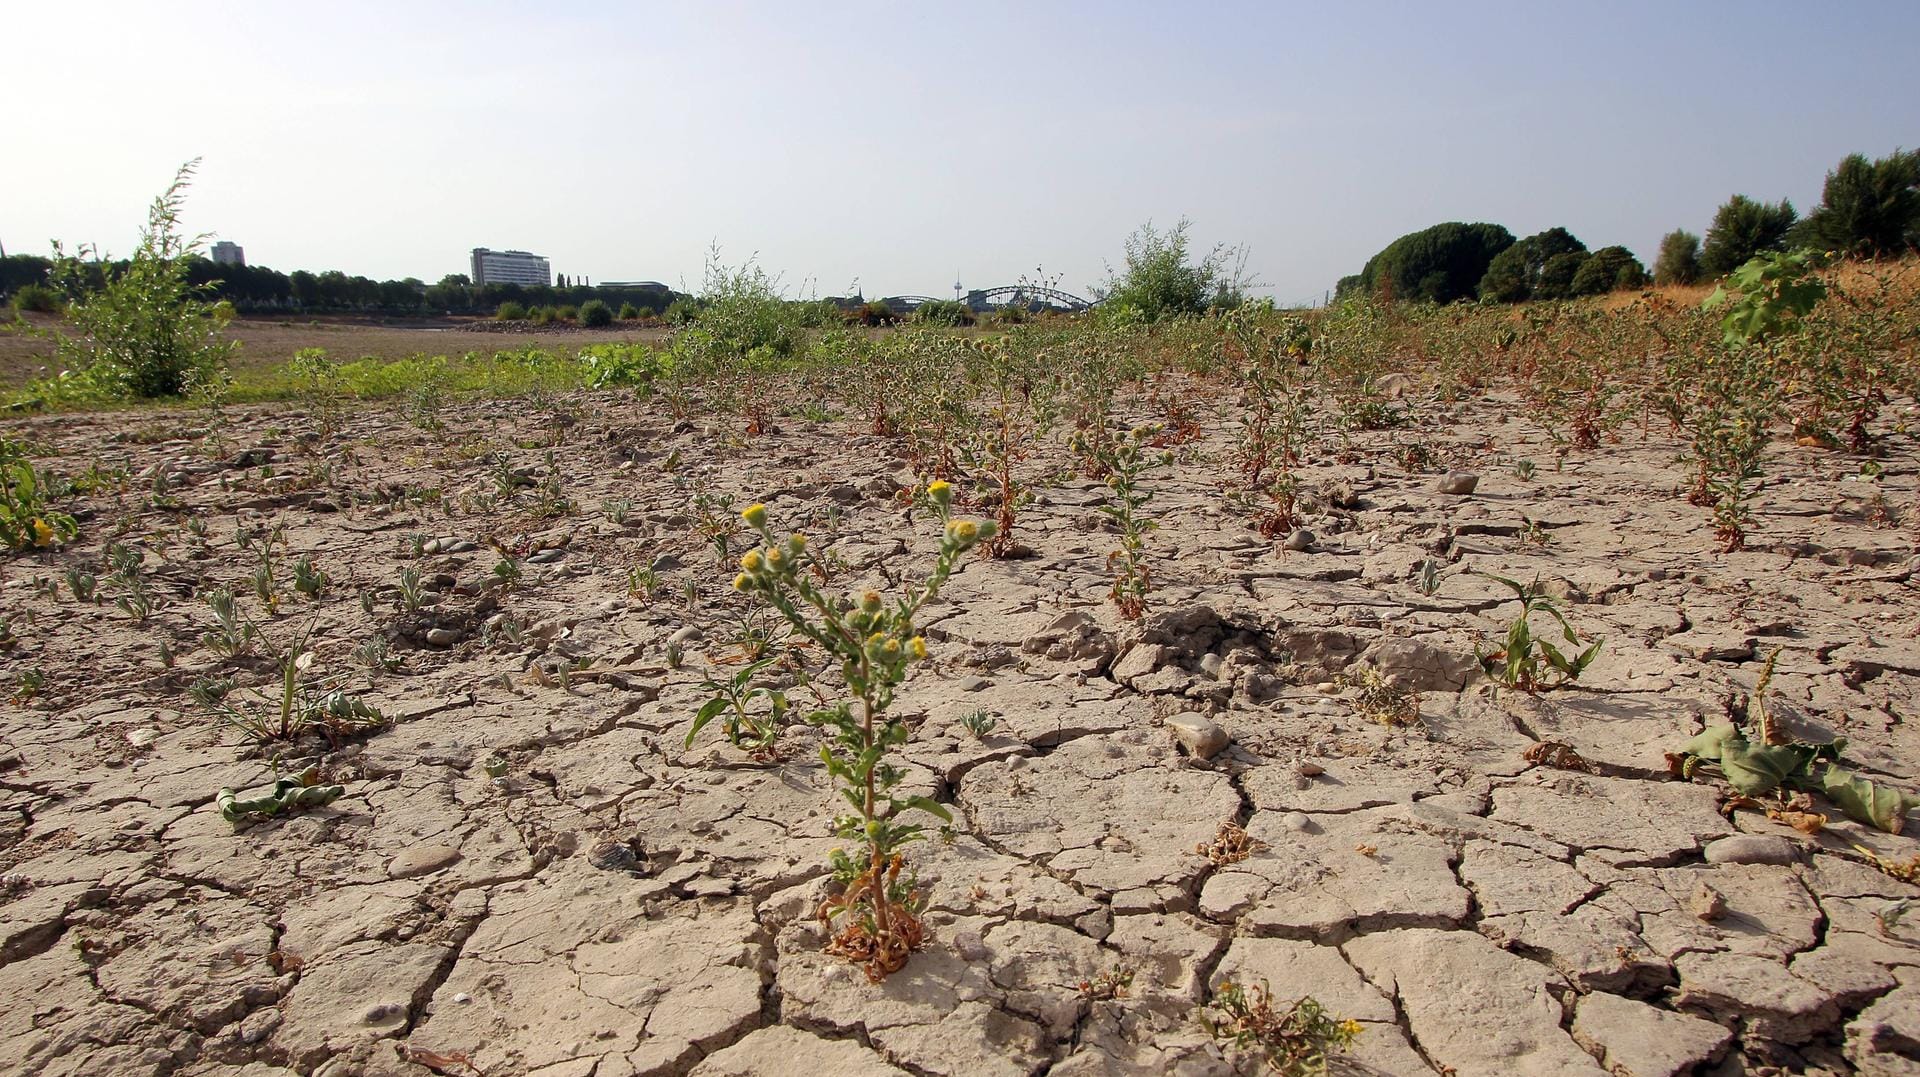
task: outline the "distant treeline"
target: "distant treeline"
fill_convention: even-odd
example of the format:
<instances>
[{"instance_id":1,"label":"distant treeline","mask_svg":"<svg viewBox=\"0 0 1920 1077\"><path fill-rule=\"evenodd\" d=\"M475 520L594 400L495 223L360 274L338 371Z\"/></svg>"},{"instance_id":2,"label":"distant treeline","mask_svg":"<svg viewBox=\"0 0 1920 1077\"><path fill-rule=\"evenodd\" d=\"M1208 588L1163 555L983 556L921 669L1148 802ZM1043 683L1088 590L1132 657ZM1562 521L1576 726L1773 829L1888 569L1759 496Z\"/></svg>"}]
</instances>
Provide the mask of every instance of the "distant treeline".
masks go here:
<instances>
[{"instance_id":1,"label":"distant treeline","mask_svg":"<svg viewBox=\"0 0 1920 1077\"><path fill-rule=\"evenodd\" d=\"M1849 155L1826 177L1820 205L1802 219L1788 201L1769 203L1735 194L1719 207L1703 239L1681 228L1664 236L1652 274L1625 247L1611 246L1591 251L1566 229L1555 227L1519 240L1500 224L1448 222L1400 237L1377 254L1358 273L1338 281L1336 297L1366 294L1398 300L1441 303L1476 300L1501 303L1563 299L1642 287L1650 280L1660 284L1691 284L1729 273L1757 254L1799 247L1855 258L1897 257L1920 247L1920 151L1898 151L1873 161L1860 154Z\"/></svg>"},{"instance_id":2,"label":"distant treeline","mask_svg":"<svg viewBox=\"0 0 1920 1077\"><path fill-rule=\"evenodd\" d=\"M226 301L242 313L373 313L393 315L491 315L503 303L516 303L529 308L581 306L595 299L615 308L628 306L657 313L664 311L679 295L667 287L531 286L512 284L473 285L467 275L449 275L432 285L415 278L381 281L336 271L283 273L263 266L220 265L197 255L189 261L189 280L195 284L211 284L208 299ZM11 255L0 259L0 300L30 286L48 286L52 260L34 255ZM94 262L83 265L85 288L99 288L108 272L125 268L125 262Z\"/></svg>"}]
</instances>

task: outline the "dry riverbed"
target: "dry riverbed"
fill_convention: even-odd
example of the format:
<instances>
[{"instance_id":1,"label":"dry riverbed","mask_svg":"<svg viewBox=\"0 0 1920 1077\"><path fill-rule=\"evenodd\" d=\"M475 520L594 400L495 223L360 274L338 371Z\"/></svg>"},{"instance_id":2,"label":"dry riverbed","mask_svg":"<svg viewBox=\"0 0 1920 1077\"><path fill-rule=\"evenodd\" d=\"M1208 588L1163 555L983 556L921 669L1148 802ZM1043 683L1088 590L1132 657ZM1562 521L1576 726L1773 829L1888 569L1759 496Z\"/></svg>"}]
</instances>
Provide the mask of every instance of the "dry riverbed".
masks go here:
<instances>
[{"instance_id":1,"label":"dry riverbed","mask_svg":"<svg viewBox=\"0 0 1920 1077\"><path fill-rule=\"evenodd\" d=\"M1897 789L1920 790L1920 596L1915 589L1915 445L1893 438L1877 508L1854 456L1778 444L1748 552L1718 554L1707 513L1684 502L1677 443L1654 432L1563 461L1511 399L1427 410L1426 426L1363 437L1355 463L1316 459L1301 472L1311 512L1295 550L1262 538L1223 497L1234 430L1222 425L1151 477L1155 592L1142 623L1123 623L1108 605L1102 483L1035 471L1016 531L1031 557L968 561L923 621L934 659L916 669L895 706L918 718L908 782L954 810L952 830L914 848L932 939L879 986L823 951L817 923L834 802L811 727L789 726L770 758L732 749L714 725L682 747L703 679L737 670L742 602L700 528L755 500L834 557L837 588L886 587L931 561L935 530L898 497L910 474L894 440L795 419L758 438L609 393L536 413L518 400L457 405L437 436L373 407L324 438L286 407L235 410L214 439L195 413L10 420L4 432L49 447L56 469L125 468L126 484L90 494L75 546L6 560L0 602L16 638L0 661L46 682L0 716L0 1070L9 1074L427 1075L1227 1073L1229 1061L1198 1019L1220 982L1267 983L1281 1000L1308 994L1364 1029L1337 1069L1390 1074L1920 1073L1920 909L1920 889L1870 864L1914 864L1920 842L1832 816L1814 835L1725 802L1723 789L1671 777L1667 756L1745 697L1777 648L1769 704L1800 736L1844 737L1850 766ZM312 669L382 709L390 725L373 733L255 747L188 696L203 677L279 690L271 653L311 627ZM1519 606L1489 574L1539 581L1602 652L1577 684L1532 696L1492 685L1475 655L1501 638ZM102 563L108 540L142 545L155 610L140 624L105 581L92 604L36 582ZM214 806L220 788L251 792L310 765L345 792L333 802L235 828ZM226 659L202 642L214 619L199 594L227 585L262 629L252 653ZM1387 725L1351 684L1366 667L1417 699L1417 721ZM284 534L277 613L252 595L261 537ZM315 601L285 582L300 554L332 578ZM1437 467L1408 473L1388 446L1416 437ZM1439 492L1446 468L1479 474L1471 494ZM419 610L405 611L400 577L418 572ZM633 594L633 569L656 571L652 597Z\"/></svg>"}]
</instances>

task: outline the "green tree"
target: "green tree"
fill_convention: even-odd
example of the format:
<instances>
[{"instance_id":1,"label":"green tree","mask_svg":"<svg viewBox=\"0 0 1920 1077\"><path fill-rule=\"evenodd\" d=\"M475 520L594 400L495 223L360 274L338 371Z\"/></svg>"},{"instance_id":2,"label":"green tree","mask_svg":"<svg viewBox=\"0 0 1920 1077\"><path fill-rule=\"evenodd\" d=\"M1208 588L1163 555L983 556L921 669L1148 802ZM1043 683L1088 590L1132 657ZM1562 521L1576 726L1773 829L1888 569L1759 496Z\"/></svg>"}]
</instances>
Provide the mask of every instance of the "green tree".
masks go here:
<instances>
[{"instance_id":1,"label":"green tree","mask_svg":"<svg viewBox=\"0 0 1920 1077\"><path fill-rule=\"evenodd\" d=\"M1244 249L1218 245L1196 264L1189 261L1188 233L1191 223L1183 218L1171 230L1159 231L1148 221L1125 240L1124 271L1111 274L1103 291L1109 311L1133 311L1148 323L1176 315L1202 313L1213 306L1235 306L1246 285L1241 273L1245 256Z\"/></svg>"},{"instance_id":2,"label":"green tree","mask_svg":"<svg viewBox=\"0 0 1920 1077\"><path fill-rule=\"evenodd\" d=\"M1701 254L1701 266L1708 275L1723 276L1761 253L1781 249L1798 216L1788 200L1776 204L1764 203L1736 194L1719 208L1707 232Z\"/></svg>"},{"instance_id":3,"label":"green tree","mask_svg":"<svg viewBox=\"0 0 1920 1077\"><path fill-rule=\"evenodd\" d=\"M1569 294L1573 296L1594 296L1617 290L1640 288L1648 282L1648 276L1642 264L1624 247L1616 245L1598 249L1581 264L1571 281Z\"/></svg>"},{"instance_id":4,"label":"green tree","mask_svg":"<svg viewBox=\"0 0 1920 1077\"><path fill-rule=\"evenodd\" d=\"M1870 162L1863 154L1851 154L1826 176L1821 204L1793 231L1795 244L1862 257L1894 256L1920 245L1920 151L1896 151L1887 157Z\"/></svg>"},{"instance_id":5,"label":"green tree","mask_svg":"<svg viewBox=\"0 0 1920 1077\"><path fill-rule=\"evenodd\" d=\"M1543 300L1558 300L1568 298L1573 295L1573 283L1580 270L1592 257L1587 251L1567 251L1553 255L1543 265L1533 289L1532 298Z\"/></svg>"},{"instance_id":6,"label":"green tree","mask_svg":"<svg viewBox=\"0 0 1920 1077\"><path fill-rule=\"evenodd\" d=\"M1528 237L1509 247L1493 258L1478 285L1479 298L1499 302L1520 302L1534 297L1547 263L1556 256L1585 252L1585 245L1564 228L1555 227ZM1568 274L1567 283L1571 283L1571 272L1578 269L1577 262Z\"/></svg>"},{"instance_id":7,"label":"green tree","mask_svg":"<svg viewBox=\"0 0 1920 1077\"><path fill-rule=\"evenodd\" d=\"M1358 294L1374 295L1389 286L1394 299L1444 304L1474 297L1477 285L1496 256L1514 245L1515 239L1507 229L1497 224L1447 222L1397 238L1367 262L1359 275L1342 279L1337 290L1342 299Z\"/></svg>"},{"instance_id":8,"label":"green tree","mask_svg":"<svg viewBox=\"0 0 1920 1077\"><path fill-rule=\"evenodd\" d=\"M200 298L207 289L189 283L190 264L205 237L186 237L179 230L179 215L198 159L180 167L168 189L153 202L138 246L129 261L109 271L102 287L81 297L69 307L68 316L76 332L61 341L60 353L99 393L147 399L178 396L190 389L205 390L221 383L235 343L222 338L230 307L218 308ZM83 248L74 256L63 256L56 247L55 284L69 286L88 278L91 249Z\"/></svg>"},{"instance_id":9,"label":"green tree","mask_svg":"<svg viewBox=\"0 0 1920 1077\"><path fill-rule=\"evenodd\" d=\"M1653 276L1654 283L1660 285L1691 285L1699 280L1702 272L1700 261L1700 240L1698 236L1683 229L1676 229L1662 238Z\"/></svg>"},{"instance_id":10,"label":"green tree","mask_svg":"<svg viewBox=\"0 0 1920 1077\"><path fill-rule=\"evenodd\" d=\"M502 321L523 320L528 317L528 310L523 304L513 301L506 301L498 305L495 312L495 318Z\"/></svg>"},{"instance_id":11,"label":"green tree","mask_svg":"<svg viewBox=\"0 0 1920 1077\"><path fill-rule=\"evenodd\" d=\"M638 308L630 302L625 302L620 307L617 314L618 319L623 321L636 319L641 316Z\"/></svg>"},{"instance_id":12,"label":"green tree","mask_svg":"<svg viewBox=\"0 0 1920 1077\"><path fill-rule=\"evenodd\" d=\"M598 299L592 299L581 305L578 312L578 319L582 326L596 328L610 326L614 320L614 313L606 303Z\"/></svg>"}]
</instances>

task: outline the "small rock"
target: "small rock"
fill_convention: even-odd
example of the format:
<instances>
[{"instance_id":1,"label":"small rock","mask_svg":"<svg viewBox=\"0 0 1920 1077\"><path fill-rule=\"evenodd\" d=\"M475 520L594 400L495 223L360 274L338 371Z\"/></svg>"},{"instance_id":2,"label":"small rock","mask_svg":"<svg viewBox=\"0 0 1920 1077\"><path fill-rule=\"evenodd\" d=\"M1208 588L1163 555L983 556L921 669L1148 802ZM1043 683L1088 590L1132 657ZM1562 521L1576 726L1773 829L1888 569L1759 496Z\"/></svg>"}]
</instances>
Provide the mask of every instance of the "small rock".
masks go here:
<instances>
[{"instance_id":1,"label":"small rock","mask_svg":"<svg viewBox=\"0 0 1920 1077\"><path fill-rule=\"evenodd\" d=\"M1311 778L1321 776L1324 772L1324 768L1318 763L1308 760L1301 760L1296 766L1297 773L1303 777Z\"/></svg>"},{"instance_id":2,"label":"small rock","mask_svg":"<svg viewBox=\"0 0 1920 1077\"><path fill-rule=\"evenodd\" d=\"M971 962L986 961L992 954L985 944L982 935L976 931L963 931L955 934L953 938L953 946L956 953L963 960Z\"/></svg>"},{"instance_id":3,"label":"small rock","mask_svg":"<svg viewBox=\"0 0 1920 1077\"><path fill-rule=\"evenodd\" d=\"M390 878L396 880L410 878L435 872L450 866L462 859L462 854L456 849L441 845L421 845L411 847L403 851L390 862L387 870Z\"/></svg>"},{"instance_id":4,"label":"small rock","mask_svg":"<svg viewBox=\"0 0 1920 1077\"><path fill-rule=\"evenodd\" d=\"M1312 825L1310 818L1304 813L1298 811L1286 813L1281 820L1286 829L1297 832L1305 832L1311 829Z\"/></svg>"},{"instance_id":5,"label":"small rock","mask_svg":"<svg viewBox=\"0 0 1920 1077\"><path fill-rule=\"evenodd\" d=\"M1709 884L1702 882L1696 888L1689 901L1689 909L1699 919L1709 922L1716 921L1726 914L1726 901L1723 895Z\"/></svg>"},{"instance_id":6,"label":"small rock","mask_svg":"<svg viewBox=\"0 0 1920 1077\"><path fill-rule=\"evenodd\" d=\"M450 647L460 642L461 637L460 633L452 629L441 627L437 627L427 631L424 638L430 646L445 648Z\"/></svg>"},{"instance_id":7,"label":"small rock","mask_svg":"<svg viewBox=\"0 0 1920 1077\"><path fill-rule=\"evenodd\" d=\"M547 564L559 561L564 555L564 550L557 548L552 548L538 551L530 555L526 559L529 564Z\"/></svg>"},{"instance_id":8,"label":"small rock","mask_svg":"<svg viewBox=\"0 0 1920 1077\"><path fill-rule=\"evenodd\" d=\"M143 727L127 732L126 738L130 745L136 748L144 748L153 744L160 735L156 729L149 727Z\"/></svg>"},{"instance_id":9,"label":"small rock","mask_svg":"<svg viewBox=\"0 0 1920 1077\"><path fill-rule=\"evenodd\" d=\"M1463 496L1472 494L1476 488L1480 477L1476 473L1468 471L1453 471L1440 478L1437 489L1440 493Z\"/></svg>"},{"instance_id":10,"label":"small rock","mask_svg":"<svg viewBox=\"0 0 1920 1077\"><path fill-rule=\"evenodd\" d=\"M704 639L704 632L695 625L687 625L676 631L668 637L668 644L683 644Z\"/></svg>"},{"instance_id":11,"label":"small rock","mask_svg":"<svg viewBox=\"0 0 1920 1077\"><path fill-rule=\"evenodd\" d=\"M1166 724L1177 740L1197 758L1209 759L1225 748L1230 739L1226 731L1215 722L1195 714L1177 714L1166 719Z\"/></svg>"},{"instance_id":12,"label":"small rock","mask_svg":"<svg viewBox=\"0 0 1920 1077\"><path fill-rule=\"evenodd\" d=\"M1295 529L1288 536L1284 542L1284 546L1288 551L1303 552L1312 548L1317 538L1311 531L1304 529Z\"/></svg>"},{"instance_id":13,"label":"small rock","mask_svg":"<svg viewBox=\"0 0 1920 1077\"><path fill-rule=\"evenodd\" d=\"M968 676L960 681L958 687L962 692L980 692L990 685L986 678L978 676Z\"/></svg>"},{"instance_id":14,"label":"small rock","mask_svg":"<svg viewBox=\"0 0 1920 1077\"><path fill-rule=\"evenodd\" d=\"M1741 834L1718 839L1707 844L1703 853L1710 864L1749 864L1790 865L1799 859L1794 843L1783 837L1771 835Z\"/></svg>"},{"instance_id":15,"label":"small rock","mask_svg":"<svg viewBox=\"0 0 1920 1077\"><path fill-rule=\"evenodd\" d=\"M669 553L661 555L654 560L650 568L657 572L662 572L679 569L684 566L681 558L674 554Z\"/></svg>"},{"instance_id":16,"label":"small rock","mask_svg":"<svg viewBox=\"0 0 1920 1077\"><path fill-rule=\"evenodd\" d=\"M1212 677L1218 678L1224 662L1222 656L1216 653L1209 653L1199 658L1198 665L1201 671Z\"/></svg>"},{"instance_id":17,"label":"small rock","mask_svg":"<svg viewBox=\"0 0 1920 1077\"><path fill-rule=\"evenodd\" d=\"M828 488L825 492L829 499L842 504L852 504L861 500L863 495L859 488L849 483L839 483Z\"/></svg>"}]
</instances>

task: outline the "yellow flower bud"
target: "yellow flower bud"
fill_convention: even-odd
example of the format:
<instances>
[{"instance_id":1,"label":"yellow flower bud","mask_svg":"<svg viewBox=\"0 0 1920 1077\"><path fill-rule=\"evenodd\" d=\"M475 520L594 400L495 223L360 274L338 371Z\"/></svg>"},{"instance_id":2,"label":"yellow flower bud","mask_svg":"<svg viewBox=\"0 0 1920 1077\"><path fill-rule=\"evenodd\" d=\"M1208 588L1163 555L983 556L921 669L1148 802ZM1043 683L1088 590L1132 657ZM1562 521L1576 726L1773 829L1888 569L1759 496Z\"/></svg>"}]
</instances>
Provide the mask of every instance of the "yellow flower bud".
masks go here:
<instances>
[{"instance_id":1,"label":"yellow flower bud","mask_svg":"<svg viewBox=\"0 0 1920 1077\"><path fill-rule=\"evenodd\" d=\"M971 545L980 539L980 525L972 520L961 519L953 521L947 526L948 533L951 538L962 545Z\"/></svg>"},{"instance_id":2,"label":"yellow flower bud","mask_svg":"<svg viewBox=\"0 0 1920 1077\"><path fill-rule=\"evenodd\" d=\"M43 518L35 517L32 521L31 527L35 546L42 546L50 545L54 536L54 532L48 523Z\"/></svg>"},{"instance_id":3,"label":"yellow flower bud","mask_svg":"<svg viewBox=\"0 0 1920 1077\"><path fill-rule=\"evenodd\" d=\"M755 574L761 571L765 563L762 553L756 549L746 553L740 560L740 566L745 573Z\"/></svg>"},{"instance_id":4,"label":"yellow flower bud","mask_svg":"<svg viewBox=\"0 0 1920 1077\"><path fill-rule=\"evenodd\" d=\"M910 640L908 645L911 655L916 659L923 660L928 657L928 651L924 637L916 636Z\"/></svg>"},{"instance_id":5,"label":"yellow flower bud","mask_svg":"<svg viewBox=\"0 0 1920 1077\"><path fill-rule=\"evenodd\" d=\"M742 511L741 516L749 526L758 529L764 527L767 513L766 506L762 503L755 503Z\"/></svg>"},{"instance_id":6,"label":"yellow flower bud","mask_svg":"<svg viewBox=\"0 0 1920 1077\"><path fill-rule=\"evenodd\" d=\"M869 613L878 612L881 607L882 599L878 592L870 590L864 593L860 600L860 607L862 611Z\"/></svg>"},{"instance_id":7,"label":"yellow flower bud","mask_svg":"<svg viewBox=\"0 0 1920 1077\"><path fill-rule=\"evenodd\" d=\"M791 555L797 557L806 550L806 540L803 534L796 533L789 536L787 540L787 545Z\"/></svg>"},{"instance_id":8,"label":"yellow flower bud","mask_svg":"<svg viewBox=\"0 0 1920 1077\"><path fill-rule=\"evenodd\" d=\"M930 498L937 504L943 506L947 505L951 499L951 484L945 480L935 480L927 486L927 492Z\"/></svg>"},{"instance_id":9,"label":"yellow flower bud","mask_svg":"<svg viewBox=\"0 0 1920 1077\"><path fill-rule=\"evenodd\" d=\"M768 567L777 572L785 569L789 560L784 552L776 547L767 551L765 556Z\"/></svg>"},{"instance_id":10,"label":"yellow flower bud","mask_svg":"<svg viewBox=\"0 0 1920 1077\"><path fill-rule=\"evenodd\" d=\"M882 652L888 659L897 659L901 651L899 640L888 638L882 646Z\"/></svg>"},{"instance_id":11,"label":"yellow flower bud","mask_svg":"<svg viewBox=\"0 0 1920 1077\"><path fill-rule=\"evenodd\" d=\"M736 576L733 582L734 589L738 591L745 591L749 588L750 580L747 574L743 573Z\"/></svg>"}]
</instances>

